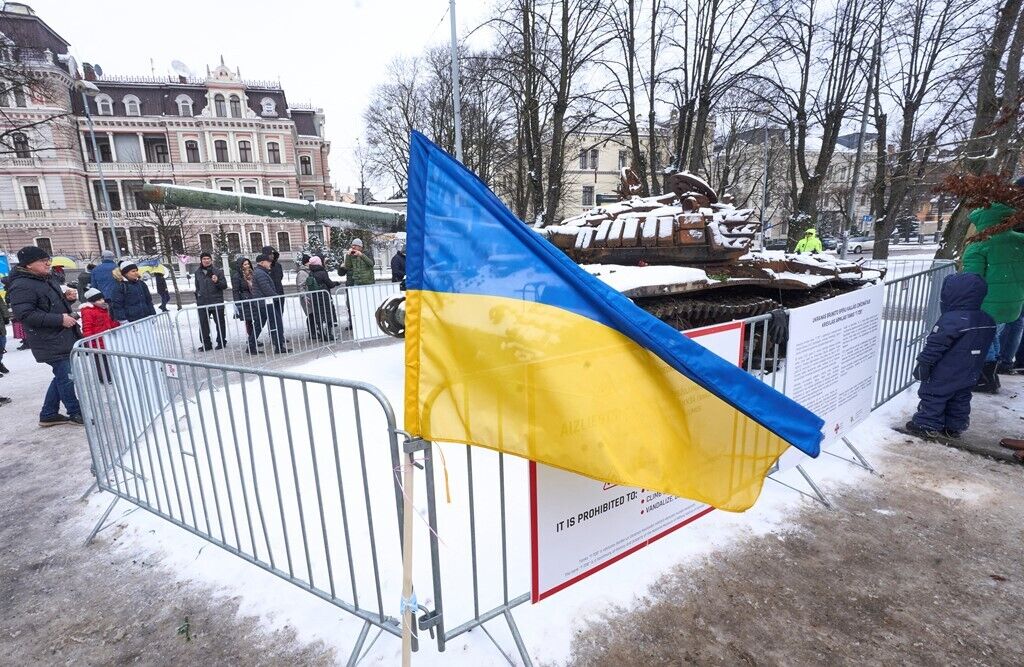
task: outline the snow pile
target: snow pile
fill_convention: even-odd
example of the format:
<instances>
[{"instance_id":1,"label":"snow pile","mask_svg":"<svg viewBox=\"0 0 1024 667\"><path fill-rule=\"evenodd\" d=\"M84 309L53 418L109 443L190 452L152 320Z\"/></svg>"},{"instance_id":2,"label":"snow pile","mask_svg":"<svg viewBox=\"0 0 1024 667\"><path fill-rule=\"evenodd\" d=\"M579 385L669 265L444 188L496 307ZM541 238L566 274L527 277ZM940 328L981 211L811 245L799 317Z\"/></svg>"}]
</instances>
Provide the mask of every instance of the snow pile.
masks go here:
<instances>
[{"instance_id":1,"label":"snow pile","mask_svg":"<svg viewBox=\"0 0 1024 667\"><path fill-rule=\"evenodd\" d=\"M697 268L665 265L651 266L630 266L591 264L581 266L585 271L598 278L617 291L624 292L640 288L666 285L690 283L697 285L705 285L710 282L705 271Z\"/></svg>"}]
</instances>

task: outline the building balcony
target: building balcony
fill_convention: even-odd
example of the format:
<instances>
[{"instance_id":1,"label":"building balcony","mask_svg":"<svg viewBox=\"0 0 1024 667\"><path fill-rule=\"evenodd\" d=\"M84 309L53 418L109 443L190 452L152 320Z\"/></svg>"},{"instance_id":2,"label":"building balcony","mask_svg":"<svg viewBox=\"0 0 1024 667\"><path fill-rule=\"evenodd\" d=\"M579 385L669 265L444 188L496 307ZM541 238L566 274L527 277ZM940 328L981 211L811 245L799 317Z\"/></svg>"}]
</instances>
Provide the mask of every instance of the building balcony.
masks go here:
<instances>
[{"instance_id":1,"label":"building balcony","mask_svg":"<svg viewBox=\"0 0 1024 667\"><path fill-rule=\"evenodd\" d=\"M81 219L83 212L64 209L18 210L13 209L8 210L0 210L0 221L5 222L23 222L30 223L34 221L65 221L73 219Z\"/></svg>"},{"instance_id":2,"label":"building balcony","mask_svg":"<svg viewBox=\"0 0 1024 667\"><path fill-rule=\"evenodd\" d=\"M149 162L102 162L101 164L104 176L132 176L137 178L141 175L150 176L173 176L174 167L171 163ZM88 174L99 174L99 165L93 162L87 162L85 166Z\"/></svg>"},{"instance_id":3,"label":"building balcony","mask_svg":"<svg viewBox=\"0 0 1024 667\"><path fill-rule=\"evenodd\" d=\"M118 177L139 177L143 175L147 177L170 177L176 174L217 173L236 173L278 175L295 175L295 164L285 164L226 162L201 162L197 163L183 162L172 163L150 162L101 162L102 168L105 176ZM87 162L86 171L91 175L98 175L99 168L95 162Z\"/></svg>"}]
</instances>

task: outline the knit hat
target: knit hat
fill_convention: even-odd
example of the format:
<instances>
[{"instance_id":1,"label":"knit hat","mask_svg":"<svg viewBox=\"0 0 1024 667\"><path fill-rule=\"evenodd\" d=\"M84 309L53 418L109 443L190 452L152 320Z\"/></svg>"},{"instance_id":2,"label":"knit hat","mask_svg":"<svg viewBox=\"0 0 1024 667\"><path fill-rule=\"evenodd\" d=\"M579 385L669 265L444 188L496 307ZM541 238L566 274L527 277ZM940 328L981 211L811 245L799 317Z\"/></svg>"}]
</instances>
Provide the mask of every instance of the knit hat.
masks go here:
<instances>
[{"instance_id":1,"label":"knit hat","mask_svg":"<svg viewBox=\"0 0 1024 667\"><path fill-rule=\"evenodd\" d=\"M362 247L364 245L362 240L358 238L354 238L350 245Z\"/></svg>"},{"instance_id":2,"label":"knit hat","mask_svg":"<svg viewBox=\"0 0 1024 667\"><path fill-rule=\"evenodd\" d=\"M18 251L17 256L19 264L24 266L40 260L49 259L50 255L43 249L33 245L24 247Z\"/></svg>"},{"instance_id":3,"label":"knit hat","mask_svg":"<svg viewBox=\"0 0 1024 667\"><path fill-rule=\"evenodd\" d=\"M103 250L101 253L102 260L111 260L115 259L115 253L110 250Z\"/></svg>"},{"instance_id":4,"label":"knit hat","mask_svg":"<svg viewBox=\"0 0 1024 667\"><path fill-rule=\"evenodd\" d=\"M299 262L302 266L310 262L311 256L305 253L303 253L299 260Z\"/></svg>"},{"instance_id":5,"label":"knit hat","mask_svg":"<svg viewBox=\"0 0 1024 667\"><path fill-rule=\"evenodd\" d=\"M120 263L119 267L118 267L122 275L124 275L134 270L138 269L138 265L133 261L129 260L125 260Z\"/></svg>"},{"instance_id":6,"label":"knit hat","mask_svg":"<svg viewBox=\"0 0 1024 667\"><path fill-rule=\"evenodd\" d=\"M265 253L260 253L262 254L257 255L255 259L255 263L259 263L265 261L272 262L273 258L269 255Z\"/></svg>"},{"instance_id":7,"label":"knit hat","mask_svg":"<svg viewBox=\"0 0 1024 667\"><path fill-rule=\"evenodd\" d=\"M199 255L200 259L206 258L208 257L212 259L212 254L209 252L203 252Z\"/></svg>"},{"instance_id":8,"label":"knit hat","mask_svg":"<svg viewBox=\"0 0 1024 667\"><path fill-rule=\"evenodd\" d=\"M99 289L95 288L91 288L87 290L84 296L87 301L93 303L100 300L104 298L103 293Z\"/></svg>"},{"instance_id":9,"label":"knit hat","mask_svg":"<svg viewBox=\"0 0 1024 667\"><path fill-rule=\"evenodd\" d=\"M308 258L308 264L312 266L321 266L324 264L319 256L313 256Z\"/></svg>"}]
</instances>

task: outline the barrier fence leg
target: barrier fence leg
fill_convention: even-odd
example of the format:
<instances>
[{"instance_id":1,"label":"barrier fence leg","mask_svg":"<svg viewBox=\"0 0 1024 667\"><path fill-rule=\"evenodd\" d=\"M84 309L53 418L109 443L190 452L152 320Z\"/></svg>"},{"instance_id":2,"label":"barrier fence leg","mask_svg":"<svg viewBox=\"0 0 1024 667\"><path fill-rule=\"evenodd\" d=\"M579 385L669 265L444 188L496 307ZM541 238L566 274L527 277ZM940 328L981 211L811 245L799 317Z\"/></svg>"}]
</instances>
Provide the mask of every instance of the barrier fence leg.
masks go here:
<instances>
[{"instance_id":1,"label":"barrier fence leg","mask_svg":"<svg viewBox=\"0 0 1024 667\"><path fill-rule=\"evenodd\" d=\"M115 496L89 535L85 542L86 546L90 545L97 534L102 528L107 519L120 497L119 496Z\"/></svg>"},{"instance_id":2,"label":"barrier fence leg","mask_svg":"<svg viewBox=\"0 0 1024 667\"><path fill-rule=\"evenodd\" d=\"M508 624L514 641L522 659L524 667L532 667L532 662L528 653L526 647L510 610L506 609L503 613Z\"/></svg>"},{"instance_id":3,"label":"barrier fence leg","mask_svg":"<svg viewBox=\"0 0 1024 667\"><path fill-rule=\"evenodd\" d=\"M82 495L79 499L80 502L86 500L94 491L98 491L98 483L94 481Z\"/></svg>"},{"instance_id":4,"label":"barrier fence leg","mask_svg":"<svg viewBox=\"0 0 1024 667\"><path fill-rule=\"evenodd\" d=\"M816 499L829 509L834 509L833 505L817 485L809 474L805 470L802 465L797 465L796 468L797 469L814 492Z\"/></svg>"},{"instance_id":5,"label":"barrier fence leg","mask_svg":"<svg viewBox=\"0 0 1024 667\"><path fill-rule=\"evenodd\" d=\"M846 446L854 455L859 463L859 465L873 474L879 474L846 437L842 439Z\"/></svg>"},{"instance_id":6,"label":"barrier fence leg","mask_svg":"<svg viewBox=\"0 0 1024 667\"><path fill-rule=\"evenodd\" d=\"M368 621L364 621L364 625L362 627L346 665L349 667L353 667L358 663L361 658L361 652L369 632L371 625Z\"/></svg>"}]
</instances>

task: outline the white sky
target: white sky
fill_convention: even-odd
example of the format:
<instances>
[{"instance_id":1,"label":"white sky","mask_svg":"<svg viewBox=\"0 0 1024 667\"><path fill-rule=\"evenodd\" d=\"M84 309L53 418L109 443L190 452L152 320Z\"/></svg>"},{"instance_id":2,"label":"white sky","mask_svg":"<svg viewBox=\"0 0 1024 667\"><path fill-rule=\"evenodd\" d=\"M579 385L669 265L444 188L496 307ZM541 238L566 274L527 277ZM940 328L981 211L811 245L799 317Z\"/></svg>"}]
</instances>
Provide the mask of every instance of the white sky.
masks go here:
<instances>
[{"instance_id":1,"label":"white sky","mask_svg":"<svg viewBox=\"0 0 1024 667\"><path fill-rule=\"evenodd\" d=\"M71 51L80 62L100 63L105 74L151 75L151 64L157 75L169 74L171 60L181 60L199 77L219 62L221 54L229 68L240 67L242 78L280 80L290 103L311 102L325 110L327 138L332 142L331 157L332 181L343 190L358 188L358 169L352 156L356 140L364 134L362 115L374 86L382 81L387 65L394 57L419 55L428 45L449 43L448 0L291 0L287 2L259 0L175 0L159 3L135 0L92 0L84 3L65 0L25 0L45 22L71 44ZM494 0L459 0L456 12L459 36L465 35L487 18Z\"/></svg>"}]
</instances>

